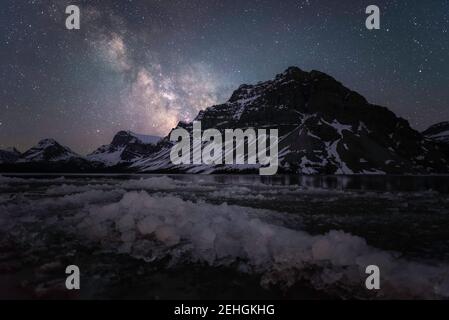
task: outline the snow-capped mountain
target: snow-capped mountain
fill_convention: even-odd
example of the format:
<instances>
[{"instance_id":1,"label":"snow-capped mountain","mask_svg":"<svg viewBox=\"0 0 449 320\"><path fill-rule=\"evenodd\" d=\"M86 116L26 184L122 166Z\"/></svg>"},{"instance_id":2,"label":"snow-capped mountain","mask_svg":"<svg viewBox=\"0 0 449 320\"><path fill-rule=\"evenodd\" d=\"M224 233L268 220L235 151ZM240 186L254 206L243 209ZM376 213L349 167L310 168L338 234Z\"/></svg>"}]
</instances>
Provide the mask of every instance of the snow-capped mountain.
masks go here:
<instances>
[{"instance_id":1,"label":"snow-capped mountain","mask_svg":"<svg viewBox=\"0 0 449 320\"><path fill-rule=\"evenodd\" d=\"M19 158L21 154L16 148L8 148L4 150L0 150L0 164L3 163L12 163L16 162Z\"/></svg>"},{"instance_id":2,"label":"snow-capped mountain","mask_svg":"<svg viewBox=\"0 0 449 320\"><path fill-rule=\"evenodd\" d=\"M443 122L433 125L423 132L423 134L427 137L443 143L449 144L449 122Z\"/></svg>"},{"instance_id":3,"label":"snow-capped mountain","mask_svg":"<svg viewBox=\"0 0 449 320\"><path fill-rule=\"evenodd\" d=\"M156 145L161 139L160 137L136 134L129 131L120 131L115 136L111 144L102 146L92 153L87 156L87 160L99 162L107 166L114 166L120 164L124 164L124 165L141 160L145 156L147 156L156 150Z\"/></svg>"},{"instance_id":4,"label":"snow-capped mountain","mask_svg":"<svg viewBox=\"0 0 449 320\"><path fill-rule=\"evenodd\" d=\"M85 158L72 151L71 149L60 144L56 141L52 139L45 139L40 141L37 145L31 148L22 154L19 155L15 162L8 162L0 163L0 172L15 172L38 173L45 173L49 172L54 173L79 173L98 172L101 167L102 166L98 163L86 160Z\"/></svg>"},{"instance_id":5,"label":"snow-capped mountain","mask_svg":"<svg viewBox=\"0 0 449 320\"><path fill-rule=\"evenodd\" d=\"M214 106L200 112L194 121L201 121L202 130L217 129L223 133L225 129L279 129L279 173L322 174L408 174L449 173L449 147L440 141L446 141L449 130L449 122L433 126L422 134L412 129L407 121L398 117L387 108L370 104L363 96L347 88L327 74L317 71L306 72L296 67L291 67L271 80L253 85L241 85L226 103ZM260 165L174 165L169 158L174 143L169 140L169 136L164 138L140 135L127 131L120 131L110 144L103 146L84 158L51 139L42 140L38 145L20 155L8 153L14 163L0 163L2 171L50 172L141 172L220 173L233 172L237 173L258 172ZM191 131L193 124L180 122L177 126ZM18 157L18 161L14 162L14 157Z\"/></svg>"},{"instance_id":6,"label":"snow-capped mountain","mask_svg":"<svg viewBox=\"0 0 449 320\"><path fill-rule=\"evenodd\" d=\"M287 172L307 174L359 174L430 173L449 172L449 159L445 150L410 127L409 123L386 108L370 104L363 96L347 88L330 76L318 71L306 72L292 66L274 79L254 85L242 85L232 95L228 102L201 111L195 120L201 122L203 130L214 128L221 130L238 128L243 129L250 128L279 129L280 172ZM131 164L135 170L146 172L240 172L248 170L248 166L230 166L222 165L213 167L193 165L175 166L170 161L170 150L173 145L166 137L158 146L158 150L144 159ZM191 130L192 124L180 123L179 126Z\"/></svg>"},{"instance_id":7,"label":"snow-capped mountain","mask_svg":"<svg viewBox=\"0 0 449 320\"><path fill-rule=\"evenodd\" d=\"M68 161L82 158L67 147L63 146L56 141L52 139L45 139L40 141L37 145L31 148L20 156L19 163L36 162L51 162Z\"/></svg>"}]
</instances>

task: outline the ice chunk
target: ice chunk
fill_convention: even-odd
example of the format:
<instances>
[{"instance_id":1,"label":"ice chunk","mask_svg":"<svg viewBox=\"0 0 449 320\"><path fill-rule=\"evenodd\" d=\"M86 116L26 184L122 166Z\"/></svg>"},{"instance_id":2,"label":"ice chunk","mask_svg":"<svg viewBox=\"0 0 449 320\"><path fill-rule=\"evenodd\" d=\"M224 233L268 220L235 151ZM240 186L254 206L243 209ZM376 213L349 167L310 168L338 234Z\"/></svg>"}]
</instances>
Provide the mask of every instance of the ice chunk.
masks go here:
<instances>
[{"instance_id":1,"label":"ice chunk","mask_svg":"<svg viewBox=\"0 0 449 320\"><path fill-rule=\"evenodd\" d=\"M153 216L148 216L138 222L137 227L139 232L143 235L147 235L151 234L162 224L161 220L157 217Z\"/></svg>"},{"instance_id":2,"label":"ice chunk","mask_svg":"<svg viewBox=\"0 0 449 320\"><path fill-rule=\"evenodd\" d=\"M173 246L179 243L180 239L176 229L174 227L166 225L164 225L158 227L155 232L156 238L168 246Z\"/></svg>"}]
</instances>

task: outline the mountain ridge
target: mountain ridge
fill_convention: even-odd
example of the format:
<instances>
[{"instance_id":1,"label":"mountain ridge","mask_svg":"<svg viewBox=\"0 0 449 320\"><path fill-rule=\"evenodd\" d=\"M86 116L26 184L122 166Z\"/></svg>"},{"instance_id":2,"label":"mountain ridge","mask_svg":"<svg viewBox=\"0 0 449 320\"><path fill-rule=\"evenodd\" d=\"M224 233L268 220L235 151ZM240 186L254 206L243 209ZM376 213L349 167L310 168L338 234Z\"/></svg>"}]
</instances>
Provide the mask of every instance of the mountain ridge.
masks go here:
<instances>
[{"instance_id":1,"label":"mountain ridge","mask_svg":"<svg viewBox=\"0 0 449 320\"><path fill-rule=\"evenodd\" d=\"M104 145L100 147L93 152L87 155L86 158L91 161L99 162L106 166L116 166L116 165L129 163L137 160L154 151L157 144L162 138L148 135L136 134L131 131L119 131L114 137L112 141L109 145Z\"/></svg>"},{"instance_id":2,"label":"mountain ridge","mask_svg":"<svg viewBox=\"0 0 449 320\"><path fill-rule=\"evenodd\" d=\"M47 162L67 161L73 158L83 158L74 152L70 148L60 145L56 140L49 138L40 140L37 144L21 154L18 162L41 162L49 161Z\"/></svg>"},{"instance_id":3,"label":"mountain ridge","mask_svg":"<svg viewBox=\"0 0 449 320\"><path fill-rule=\"evenodd\" d=\"M449 121L445 121L447 122L442 122L435 124L431 126L423 132L423 136L424 135L429 138L442 143L447 144L449 145Z\"/></svg>"},{"instance_id":4,"label":"mountain ridge","mask_svg":"<svg viewBox=\"0 0 449 320\"><path fill-rule=\"evenodd\" d=\"M331 76L316 70L308 72L295 67L290 67L270 80L251 85L246 84L239 86L225 103L212 106L199 112L194 121L201 121L203 130L215 128L221 131L227 129L270 128L279 130L280 173L311 174L424 174L449 173L449 149L428 136L413 129L407 120L398 117L386 107L371 104L360 94L346 87ZM109 145L103 145L85 158L93 170L133 172L224 173L238 173L255 172L259 169L258 165L249 166L227 165L208 166L198 165L173 165L170 160L170 151L174 143L169 140L169 135L162 138L156 137L149 143L145 143L142 137L129 131L119 131ZM177 127L192 131L192 123L179 122Z\"/></svg>"},{"instance_id":5,"label":"mountain ridge","mask_svg":"<svg viewBox=\"0 0 449 320\"><path fill-rule=\"evenodd\" d=\"M433 173L448 172L447 154L421 134L410 127L408 121L398 117L387 108L371 104L361 95L349 89L329 75L318 71L307 72L295 67L291 67L273 79L253 85L242 85L232 94L230 99L223 104L212 106L200 112L194 121L201 121L203 129L215 128L219 130L241 128L279 128L280 140L280 172L307 174L370 174ZM167 140L168 147L133 165L139 171L147 172L168 171L198 173L236 172L240 170L235 166L204 167L191 165L173 166L168 159L170 144ZM180 122L178 126L191 131L192 124Z\"/></svg>"},{"instance_id":6,"label":"mountain ridge","mask_svg":"<svg viewBox=\"0 0 449 320\"><path fill-rule=\"evenodd\" d=\"M17 161L20 158L21 154L16 148L12 147L2 150L0 148L0 164L7 163L13 163Z\"/></svg>"}]
</instances>

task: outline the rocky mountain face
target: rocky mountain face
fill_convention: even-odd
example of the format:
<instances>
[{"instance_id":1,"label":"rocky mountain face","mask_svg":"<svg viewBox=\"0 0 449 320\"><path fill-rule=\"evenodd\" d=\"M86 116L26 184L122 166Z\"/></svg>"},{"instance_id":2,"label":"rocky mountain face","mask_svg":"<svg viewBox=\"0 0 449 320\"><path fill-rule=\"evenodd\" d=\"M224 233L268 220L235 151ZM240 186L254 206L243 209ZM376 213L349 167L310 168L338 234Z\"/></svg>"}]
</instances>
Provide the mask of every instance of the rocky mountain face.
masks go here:
<instances>
[{"instance_id":1,"label":"rocky mountain face","mask_svg":"<svg viewBox=\"0 0 449 320\"><path fill-rule=\"evenodd\" d=\"M243 129L252 128L279 129L279 138L280 172L308 174L393 174L414 173L419 174L449 172L449 161L446 150L420 133L412 129L407 121L398 117L386 108L370 104L363 96L347 88L330 76L318 71L306 72L292 66L274 79L254 85L242 85L232 95L228 102L214 106L200 112L195 121L201 121L202 129L215 128L221 130L239 128ZM208 166L188 165L176 166L171 163L169 156L173 144L166 137L163 143L159 144L159 150L142 160L135 162L132 166L135 170L147 172L173 171L188 172L231 172L248 171L248 166L231 166L221 165L212 167ZM179 126L191 130L192 124L180 123Z\"/></svg>"},{"instance_id":2,"label":"rocky mountain face","mask_svg":"<svg viewBox=\"0 0 449 320\"><path fill-rule=\"evenodd\" d=\"M5 162L0 165L0 170L6 172L38 172L42 173L51 172L65 172L69 173L80 172L90 172L99 165L85 159L68 148L60 144L56 141L52 139L45 139L40 141L37 145L31 148L22 154L20 154L14 162Z\"/></svg>"},{"instance_id":3,"label":"rocky mountain face","mask_svg":"<svg viewBox=\"0 0 449 320\"><path fill-rule=\"evenodd\" d=\"M86 157L82 157L74 152L69 148L62 145L52 139L46 139L42 140L35 146L31 148L22 154L17 151L0 151L0 171L9 172L60 172L75 173L80 172L84 173L105 172L128 172L127 167L134 162L141 160L144 156L148 156L157 149L157 144L161 138L160 137L140 135L129 132L122 131L117 133L110 145L106 145L99 148L94 152Z\"/></svg>"},{"instance_id":4,"label":"rocky mountain face","mask_svg":"<svg viewBox=\"0 0 449 320\"><path fill-rule=\"evenodd\" d=\"M141 160L143 157L148 156L156 150L156 145L161 139L160 137L140 135L127 131L121 131L115 135L111 144L102 146L92 153L87 156L88 160L101 163L106 166L115 166L120 164L125 165Z\"/></svg>"},{"instance_id":5,"label":"rocky mountain face","mask_svg":"<svg viewBox=\"0 0 449 320\"><path fill-rule=\"evenodd\" d=\"M320 174L418 174L449 173L449 145L440 142L448 142L449 123L438 124L421 133L412 129L407 121L398 117L386 108L368 103L363 96L347 88L330 76L318 71L306 72L292 66L272 80L252 85L241 85L226 103L214 106L200 112L194 121L201 121L202 130L217 129L223 134L225 129L279 129L279 173ZM51 172L124 172L235 173L258 172L260 165L174 165L169 158L174 143L166 138L138 135L128 131L120 131L110 144L103 146L84 158L51 139L42 140L39 144L22 154L0 151L0 159L9 159L0 166L1 171ZM177 126L192 132L193 123L181 123Z\"/></svg>"},{"instance_id":6,"label":"rocky mountain face","mask_svg":"<svg viewBox=\"0 0 449 320\"><path fill-rule=\"evenodd\" d=\"M21 155L18 161L19 163L36 162L49 162L68 161L82 157L75 153L67 147L61 145L53 139L45 139L38 142L39 143L25 152Z\"/></svg>"},{"instance_id":7,"label":"rocky mountain face","mask_svg":"<svg viewBox=\"0 0 449 320\"><path fill-rule=\"evenodd\" d=\"M425 135L425 136L436 141L444 143L449 145L449 122L441 122L430 127L422 133Z\"/></svg>"},{"instance_id":8,"label":"rocky mountain face","mask_svg":"<svg viewBox=\"0 0 449 320\"><path fill-rule=\"evenodd\" d=\"M21 154L17 149L13 148L7 148L9 149L1 150L0 151L0 164L5 163L14 163L19 159Z\"/></svg>"}]
</instances>

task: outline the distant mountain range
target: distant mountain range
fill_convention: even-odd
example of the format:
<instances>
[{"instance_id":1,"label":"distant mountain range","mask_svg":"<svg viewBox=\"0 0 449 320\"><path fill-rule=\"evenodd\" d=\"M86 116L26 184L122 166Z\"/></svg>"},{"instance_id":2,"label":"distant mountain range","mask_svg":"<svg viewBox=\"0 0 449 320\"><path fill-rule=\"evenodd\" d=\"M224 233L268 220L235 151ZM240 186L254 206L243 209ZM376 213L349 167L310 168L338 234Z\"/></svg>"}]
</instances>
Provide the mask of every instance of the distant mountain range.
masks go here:
<instances>
[{"instance_id":1,"label":"distant mountain range","mask_svg":"<svg viewBox=\"0 0 449 320\"><path fill-rule=\"evenodd\" d=\"M46 139L42 140L35 146L23 153L21 153L15 149L0 150L0 170L10 172L71 172L112 172L129 171L127 169L130 165L155 151L157 143L161 138L159 137L136 134L130 131L120 131L115 136L111 144L102 146L90 154L84 157L72 151L70 148L63 146L53 139Z\"/></svg>"},{"instance_id":2,"label":"distant mountain range","mask_svg":"<svg viewBox=\"0 0 449 320\"><path fill-rule=\"evenodd\" d=\"M203 130L215 128L221 131L238 128L279 129L279 147L280 173L321 174L424 174L449 173L449 122L438 124L421 133L411 128L407 121L398 117L387 108L370 104L363 96L347 88L327 74L317 71L306 72L292 66L272 80L252 85L241 85L226 103L211 107L199 113L194 121L201 121ZM44 140L23 154L14 149L0 151L0 171L39 172L150 172L207 173L255 173L259 166L219 165L215 166L193 165L172 165L169 155L173 144L168 137L143 136L127 131L120 131L110 144L103 146L87 156L82 157L51 139ZM178 126L192 131L192 123L179 122Z\"/></svg>"}]
</instances>

